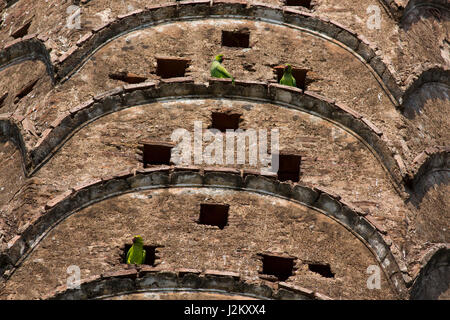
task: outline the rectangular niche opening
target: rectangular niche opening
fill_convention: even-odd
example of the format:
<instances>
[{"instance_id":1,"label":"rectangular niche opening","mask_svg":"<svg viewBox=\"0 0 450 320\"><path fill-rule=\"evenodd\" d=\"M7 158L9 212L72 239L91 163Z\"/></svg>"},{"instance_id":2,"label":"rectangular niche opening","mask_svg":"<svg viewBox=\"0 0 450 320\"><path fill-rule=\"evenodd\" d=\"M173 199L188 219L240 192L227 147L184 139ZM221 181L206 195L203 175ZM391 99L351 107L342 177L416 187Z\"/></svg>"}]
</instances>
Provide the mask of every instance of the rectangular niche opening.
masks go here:
<instances>
[{"instance_id":1,"label":"rectangular niche opening","mask_svg":"<svg viewBox=\"0 0 450 320\"><path fill-rule=\"evenodd\" d=\"M28 95L33 89L35 85L38 81L40 79L36 79L36 80L29 83L23 88L20 91L16 96L14 100L14 103L18 103L21 99Z\"/></svg>"},{"instance_id":2,"label":"rectangular niche opening","mask_svg":"<svg viewBox=\"0 0 450 320\"><path fill-rule=\"evenodd\" d=\"M310 9L312 8L311 2L313 1L311 0L285 0L285 6L301 6Z\"/></svg>"},{"instance_id":3,"label":"rectangular niche opening","mask_svg":"<svg viewBox=\"0 0 450 320\"><path fill-rule=\"evenodd\" d=\"M2 95L0 95L0 108L4 106L3 105L5 101L8 96L8 92L7 92Z\"/></svg>"},{"instance_id":4,"label":"rectangular niche opening","mask_svg":"<svg viewBox=\"0 0 450 320\"><path fill-rule=\"evenodd\" d=\"M229 205L225 204L206 204L202 203L200 207L200 215L198 223L201 224L208 225L217 226L222 230L228 223L228 219Z\"/></svg>"},{"instance_id":5,"label":"rectangular niche opening","mask_svg":"<svg viewBox=\"0 0 450 320\"><path fill-rule=\"evenodd\" d=\"M157 57L157 67L156 74L164 79L168 78L185 77L186 71L189 65L190 61L189 59L174 57Z\"/></svg>"},{"instance_id":6,"label":"rectangular niche opening","mask_svg":"<svg viewBox=\"0 0 450 320\"><path fill-rule=\"evenodd\" d=\"M217 129L225 133L227 129L235 130L239 129L239 125L241 114L233 113L212 112L211 117L212 123L210 127L211 128Z\"/></svg>"},{"instance_id":7,"label":"rectangular niche opening","mask_svg":"<svg viewBox=\"0 0 450 320\"><path fill-rule=\"evenodd\" d=\"M334 278L335 273L332 273L331 269L329 264L323 264L311 263L307 265L310 271L320 274L322 277L329 278Z\"/></svg>"},{"instance_id":8,"label":"rectangular niche opening","mask_svg":"<svg viewBox=\"0 0 450 320\"><path fill-rule=\"evenodd\" d=\"M155 266L156 262L157 258L158 260L160 258L156 255L158 246L144 245L143 248L146 252L146 256L145 260L143 264L151 266ZM125 246L122 252L122 256L121 256L123 264L127 264L127 259L126 259L128 251L131 248L132 244L125 244Z\"/></svg>"},{"instance_id":9,"label":"rectangular niche opening","mask_svg":"<svg viewBox=\"0 0 450 320\"><path fill-rule=\"evenodd\" d=\"M30 20L27 22L22 26L18 28L11 33L11 37L12 37L15 39L21 38L27 35L28 34L28 30L32 22L32 20Z\"/></svg>"},{"instance_id":10,"label":"rectangular niche opening","mask_svg":"<svg viewBox=\"0 0 450 320\"><path fill-rule=\"evenodd\" d=\"M306 80L307 74L309 70L295 67L292 67L292 74L296 81L296 87L301 89L304 90L306 89ZM282 77L283 77L285 65L281 65L279 66L274 67L276 73L277 79L277 83L279 83Z\"/></svg>"},{"instance_id":11,"label":"rectangular niche opening","mask_svg":"<svg viewBox=\"0 0 450 320\"><path fill-rule=\"evenodd\" d=\"M143 164L144 168L150 165L170 165L172 164L170 160L171 158L171 151L174 145L170 143L160 142L143 142Z\"/></svg>"},{"instance_id":12,"label":"rectangular niche opening","mask_svg":"<svg viewBox=\"0 0 450 320\"><path fill-rule=\"evenodd\" d=\"M222 46L231 47L249 48L250 46L250 31L246 29L241 29L243 30L235 31L228 31L222 30L222 39L221 37Z\"/></svg>"},{"instance_id":13,"label":"rectangular niche opening","mask_svg":"<svg viewBox=\"0 0 450 320\"><path fill-rule=\"evenodd\" d=\"M298 182L300 174L301 156L297 155L289 154L279 154L279 159L278 180L283 181L287 181L289 180L293 182Z\"/></svg>"},{"instance_id":14,"label":"rectangular niche opening","mask_svg":"<svg viewBox=\"0 0 450 320\"><path fill-rule=\"evenodd\" d=\"M294 269L295 259L297 258L291 257L286 257L274 255L264 254L260 254L262 257L262 261L263 265L262 274L275 276L279 281L286 281L289 277L293 275Z\"/></svg>"}]
</instances>

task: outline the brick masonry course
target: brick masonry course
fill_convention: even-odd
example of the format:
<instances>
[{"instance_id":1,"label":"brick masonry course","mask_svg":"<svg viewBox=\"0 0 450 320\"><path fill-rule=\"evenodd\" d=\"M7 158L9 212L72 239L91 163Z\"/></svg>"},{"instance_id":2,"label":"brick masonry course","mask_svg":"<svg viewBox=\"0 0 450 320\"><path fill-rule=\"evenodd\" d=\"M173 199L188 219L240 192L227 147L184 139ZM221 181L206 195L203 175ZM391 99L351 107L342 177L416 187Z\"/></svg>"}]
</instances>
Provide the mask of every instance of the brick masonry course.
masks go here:
<instances>
[{"instance_id":1,"label":"brick masonry course","mask_svg":"<svg viewBox=\"0 0 450 320\"><path fill-rule=\"evenodd\" d=\"M49 201L47 205L48 211L31 222L30 226L18 237L12 239L8 245L8 249L5 255L12 264L8 266L2 266L3 270L9 269L6 274L11 274L11 271L21 264L29 251L37 245L43 233L86 205L101 201L117 195L130 192L134 190L144 190L150 188L174 187L181 181L183 186L204 186L205 173L194 173L184 170L178 172L175 167L174 171L155 171L136 174L128 173L100 182L94 181L89 185L81 189L69 191ZM399 272L397 263L383 239L378 234L377 228L355 211L323 192L312 198L305 192L296 194L294 199L292 185L260 176L250 175L243 180L235 179L236 175L232 174L234 179L226 179L235 182L234 186L228 182L225 187L241 190L250 190L260 193L289 199L296 202L302 203L338 221L360 238L371 250L379 262L389 266L385 271L388 278ZM400 296L406 294L404 282L399 282L394 285ZM215 188L220 187L224 174L222 171L220 176L215 183L214 177L209 176L209 181L213 183ZM302 186L303 191L307 191L308 187ZM172 179L175 174L179 179Z\"/></svg>"}]
</instances>

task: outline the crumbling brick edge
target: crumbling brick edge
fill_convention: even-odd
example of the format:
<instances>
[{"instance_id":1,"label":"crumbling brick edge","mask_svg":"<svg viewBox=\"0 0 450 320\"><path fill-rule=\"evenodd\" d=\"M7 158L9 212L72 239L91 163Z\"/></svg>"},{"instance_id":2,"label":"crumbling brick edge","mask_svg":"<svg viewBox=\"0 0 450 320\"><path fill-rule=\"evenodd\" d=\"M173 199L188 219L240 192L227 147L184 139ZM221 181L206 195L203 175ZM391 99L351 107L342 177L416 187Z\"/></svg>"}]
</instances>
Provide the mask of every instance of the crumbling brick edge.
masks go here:
<instances>
[{"instance_id":1,"label":"crumbling brick edge","mask_svg":"<svg viewBox=\"0 0 450 320\"><path fill-rule=\"evenodd\" d=\"M380 230L360 213L341 200L339 196L328 193L318 188L309 187L298 183L282 182L267 176L251 174L227 168L217 169L187 169L183 167L166 167L162 168L147 168L132 172L122 172L104 178L86 182L51 199L45 206L44 213L28 223L28 227L19 235L10 240L5 251L0 254L0 273L6 280L18 268L45 235L54 227L69 216L85 207L97 202L126 193L159 188L192 187L204 187L224 188L269 195L295 202L319 212L338 222L355 235L374 255L389 282L400 298L405 298L407 294L405 282L395 258L384 240Z\"/></svg>"},{"instance_id":2,"label":"crumbling brick edge","mask_svg":"<svg viewBox=\"0 0 450 320\"><path fill-rule=\"evenodd\" d=\"M274 283L260 279L256 281L252 278L244 277L238 273L216 270L177 269L173 270L147 266L135 266L123 265L116 270L109 273L91 277L82 281L79 288L69 288L65 285L59 287L41 298L48 300L72 300L99 299L133 293L151 292L155 293L184 291L194 292L200 289L204 292L232 295L237 295L264 300L330 300L332 299L320 293L285 282Z\"/></svg>"},{"instance_id":3,"label":"crumbling brick edge","mask_svg":"<svg viewBox=\"0 0 450 320\"><path fill-rule=\"evenodd\" d=\"M113 39L143 27L155 26L162 22L192 19L203 19L211 17L222 17L262 21L279 24L285 26L301 27L310 31L328 41L333 41L338 43L366 64L386 91L388 95L396 106L399 106L399 100L403 95L400 78L396 73L392 65L384 61L376 45L370 42L363 36L335 21L308 12L286 7L243 2L229 0L202 1L187 1L157 5L148 5L144 8L123 15L119 15L113 20L84 34L79 41L60 57L54 57L52 62L48 49L45 44L49 39L45 34L31 35L17 39L7 44L0 52L0 67L8 64L9 58L16 58L21 55L33 55L36 51L46 65L50 75L56 82L63 82L78 70L93 53Z\"/></svg>"}]
</instances>

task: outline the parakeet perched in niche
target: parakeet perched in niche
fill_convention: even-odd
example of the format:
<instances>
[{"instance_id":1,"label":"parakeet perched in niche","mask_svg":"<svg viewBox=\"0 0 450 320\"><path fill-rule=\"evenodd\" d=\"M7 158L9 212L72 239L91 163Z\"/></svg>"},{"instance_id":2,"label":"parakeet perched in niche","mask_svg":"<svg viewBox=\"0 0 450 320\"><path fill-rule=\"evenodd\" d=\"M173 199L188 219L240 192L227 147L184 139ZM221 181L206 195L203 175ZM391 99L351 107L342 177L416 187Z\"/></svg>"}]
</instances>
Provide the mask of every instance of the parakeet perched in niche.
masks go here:
<instances>
[{"instance_id":1,"label":"parakeet perched in niche","mask_svg":"<svg viewBox=\"0 0 450 320\"><path fill-rule=\"evenodd\" d=\"M220 78L231 78L232 80L233 85L234 83L234 79L233 77L221 64L223 60L223 54L220 54L216 56L214 61L212 62L210 70L211 74L211 77Z\"/></svg>"},{"instance_id":2,"label":"parakeet perched in niche","mask_svg":"<svg viewBox=\"0 0 450 320\"><path fill-rule=\"evenodd\" d=\"M133 244L127 253L127 264L138 264L136 265L142 264L145 262L146 252L147 251L143 249L143 241L142 237L138 235L133 238Z\"/></svg>"},{"instance_id":3,"label":"parakeet perched in niche","mask_svg":"<svg viewBox=\"0 0 450 320\"><path fill-rule=\"evenodd\" d=\"M280 81L280 84L290 86L296 87L296 81L292 74L292 68L290 64L286 64L285 69L284 67L284 72L283 76Z\"/></svg>"}]
</instances>

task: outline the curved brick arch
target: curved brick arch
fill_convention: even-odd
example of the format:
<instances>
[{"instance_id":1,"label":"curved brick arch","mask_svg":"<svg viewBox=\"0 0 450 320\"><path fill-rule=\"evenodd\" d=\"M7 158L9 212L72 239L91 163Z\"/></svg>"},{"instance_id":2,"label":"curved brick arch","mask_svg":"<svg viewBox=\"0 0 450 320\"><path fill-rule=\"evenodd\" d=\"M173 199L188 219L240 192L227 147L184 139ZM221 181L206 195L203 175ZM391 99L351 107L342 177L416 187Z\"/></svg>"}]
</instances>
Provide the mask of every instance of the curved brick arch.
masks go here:
<instances>
[{"instance_id":1,"label":"curved brick arch","mask_svg":"<svg viewBox=\"0 0 450 320\"><path fill-rule=\"evenodd\" d=\"M432 8L440 10L445 11L446 17L448 19L450 12L450 10L448 6L448 1L446 0L410 0L404 9L401 13L400 20L404 25L405 21L412 12L417 9L420 10L423 8Z\"/></svg>"},{"instance_id":2,"label":"curved brick arch","mask_svg":"<svg viewBox=\"0 0 450 320\"><path fill-rule=\"evenodd\" d=\"M301 110L329 120L345 129L360 139L379 160L382 165L390 174L396 188L402 185L403 173L397 164L399 160L392 157L391 152L382 138L382 132L367 119L345 106L311 92L276 84L270 84L259 82L251 82L237 81L234 87L229 80L210 79L209 85L195 83L189 78L182 78L165 81L155 82L148 82L136 85L127 85L99 95L59 116L41 136L41 138L30 152L31 165L27 168L30 175L35 172L78 130L85 125L104 115L126 108L162 100L186 98L222 98L266 102L285 107Z\"/></svg>"},{"instance_id":3,"label":"curved brick arch","mask_svg":"<svg viewBox=\"0 0 450 320\"><path fill-rule=\"evenodd\" d=\"M421 269L412 285L410 297L411 300L424 300L437 299L444 291L448 296L448 291L450 287L450 246L447 244L441 244L432 249L424 255Z\"/></svg>"},{"instance_id":4,"label":"curved brick arch","mask_svg":"<svg viewBox=\"0 0 450 320\"><path fill-rule=\"evenodd\" d=\"M383 7L389 16L391 18L397 21L399 21L402 15L404 8L400 6L393 0L378 0L379 2Z\"/></svg>"},{"instance_id":5,"label":"curved brick arch","mask_svg":"<svg viewBox=\"0 0 450 320\"><path fill-rule=\"evenodd\" d=\"M405 19L413 10L418 8L425 7L437 8L442 9L448 11L448 2L445 0L409 0L405 7L397 4L395 0L379 0L390 16L398 21Z\"/></svg>"},{"instance_id":6,"label":"curved brick arch","mask_svg":"<svg viewBox=\"0 0 450 320\"><path fill-rule=\"evenodd\" d=\"M20 151L23 159L22 164L23 169L26 174L27 169L30 165L28 154L23 138L20 127L13 118L11 114L0 114L0 138L4 137L4 138L13 142L17 147Z\"/></svg>"},{"instance_id":7,"label":"curved brick arch","mask_svg":"<svg viewBox=\"0 0 450 320\"><path fill-rule=\"evenodd\" d=\"M406 290L403 278L396 261L388 246L375 226L350 206L341 200L339 196L330 194L317 188L312 188L298 184L285 183L263 176L251 174L240 174L238 170L227 169L172 168L166 167L155 169L145 169L134 172L125 172L112 176L88 182L78 186L58 196L47 203L45 213L27 224L24 232L11 240L8 244L8 248L0 257L1 265L0 270L3 275L6 270L9 277L22 263L45 235L54 227L69 216L82 209L94 203L126 193L145 190L175 187L208 187L232 189L260 194L270 195L298 203L325 215L338 222L351 232L366 245L373 254L399 295L403 296Z\"/></svg>"},{"instance_id":8,"label":"curved brick arch","mask_svg":"<svg viewBox=\"0 0 450 320\"><path fill-rule=\"evenodd\" d=\"M48 73L51 78L53 83L55 83L55 79L54 68L50 58L49 51L36 34L31 34L21 38L19 38L5 45L0 52L0 70L4 69L27 60L41 60L45 65Z\"/></svg>"},{"instance_id":9,"label":"curved brick arch","mask_svg":"<svg viewBox=\"0 0 450 320\"><path fill-rule=\"evenodd\" d=\"M256 299L269 300L287 299L294 300L331 300L330 298L318 292L283 282L275 284L263 280L261 284L255 284L248 281L238 273L209 270L204 271L191 269L163 270L156 268L143 267L138 269L125 268L119 271L89 278L81 282L79 289L71 289L66 286L61 286L44 298L50 300L70 300L93 299L102 299L122 295L137 293L184 292L203 292L231 296L242 296Z\"/></svg>"},{"instance_id":10,"label":"curved brick arch","mask_svg":"<svg viewBox=\"0 0 450 320\"><path fill-rule=\"evenodd\" d=\"M408 175L407 184L410 189L410 193L411 195L409 200L417 207L420 203L425 195L431 187L440 184L448 184L450 181L450 147L439 146L427 149L416 157L413 162L414 168Z\"/></svg>"},{"instance_id":11,"label":"curved brick arch","mask_svg":"<svg viewBox=\"0 0 450 320\"><path fill-rule=\"evenodd\" d=\"M372 45L363 37L358 35L353 31L329 19L317 17L309 13L288 8L258 4L249 4L245 1L223 0L210 2L205 0L203 1L171 3L163 5L147 6L145 10L138 10L124 15L120 15L113 21L91 31L84 36L52 65L49 58L48 49L46 49L46 62L50 68L49 72L53 77L53 69L56 74L56 82L65 81L80 68L90 57L94 53L103 46L118 37L139 29L164 23L188 20L196 20L210 18L244 19L268 22L298 29L309 32L326 40L331 41L341 46L350 52L358 59L364 63L372 73L396 106L403 93L398 84L399 82L392 73L393 68L383 62L382 58L375 53L376 47ZM43 44L31 35L21 40L19 39L12 42L18 45L26 40ZM0 62L0 66L6 63ZM12 45L7 43L7 47Z\"/></svg>"},{"instance_id":12,"label":"curved brick arch","mask_svg":"<svg viewBox=\"0 0 450 320\"><path fill-rule=\"evenodd\" d=\"M411 82L411 84L406 91L402 99L400 100L402 104L401 107L403 114L410 118L420 111L423 107L423 101L419 101L422 99L417 99L416 94L420 94L420 90L427 86L432 86L438 89L439 94L435 92L431 92L426 98L431 99L435 98L439 99L450 100L450 70L439 66L432 66L425 70ZM427 94L431 90L427 90Z\"/></svg>"}]
</instances>

